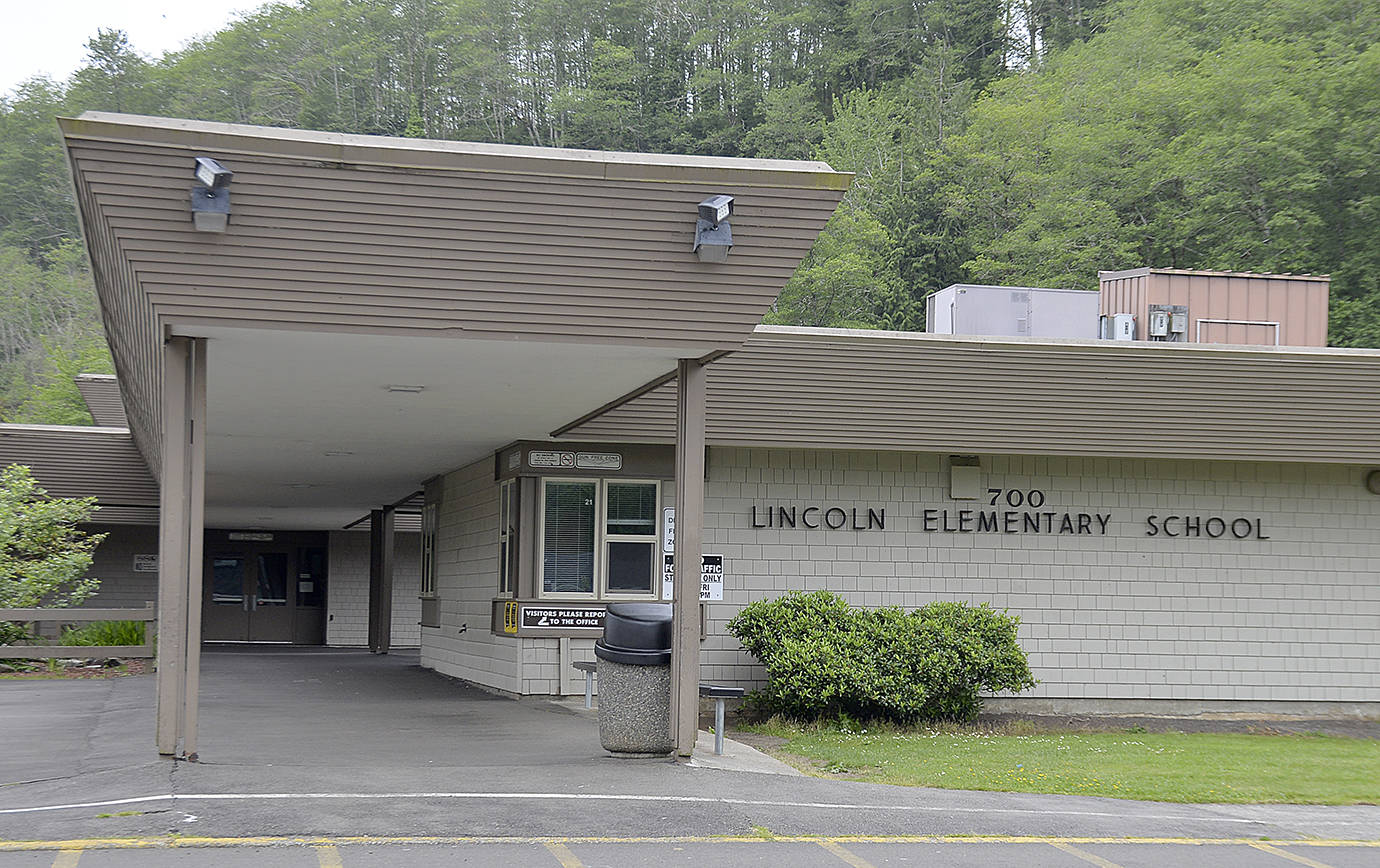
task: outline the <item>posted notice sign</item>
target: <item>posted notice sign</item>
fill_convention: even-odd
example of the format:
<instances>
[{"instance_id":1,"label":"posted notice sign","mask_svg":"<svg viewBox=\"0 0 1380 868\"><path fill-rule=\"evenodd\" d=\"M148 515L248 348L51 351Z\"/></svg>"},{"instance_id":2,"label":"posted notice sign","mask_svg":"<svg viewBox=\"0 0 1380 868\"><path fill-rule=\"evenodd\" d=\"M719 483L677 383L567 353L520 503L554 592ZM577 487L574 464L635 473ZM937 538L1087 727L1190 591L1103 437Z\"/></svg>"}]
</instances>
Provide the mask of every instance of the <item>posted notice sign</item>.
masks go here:
<instances>
[{"instance_id":1,"label":"posted notice sign","mask_svg":"<svg viewBox=\"0 0 1380 868\"><path fill-rule=\"evenodd\" d=\"M532 606L524 605L521 610L521 627L529 629L553 628L558 629L595 629L602 630L606 613L605 608L553 606Z\"/></svg>"},{"instance_id":2,"label":"posted notice sign","mask_svg":"<svg viewBox=\"0 0 1380 868\"><path fill-rule=\"evenodd\" d=\"M723 557L719 555L702 555L700 591L699 600L704 601L723 601L724 580ZM674 576L674 554L663 554L663 579L662 600L673 600Z\"/></svg>"}]
</instances>

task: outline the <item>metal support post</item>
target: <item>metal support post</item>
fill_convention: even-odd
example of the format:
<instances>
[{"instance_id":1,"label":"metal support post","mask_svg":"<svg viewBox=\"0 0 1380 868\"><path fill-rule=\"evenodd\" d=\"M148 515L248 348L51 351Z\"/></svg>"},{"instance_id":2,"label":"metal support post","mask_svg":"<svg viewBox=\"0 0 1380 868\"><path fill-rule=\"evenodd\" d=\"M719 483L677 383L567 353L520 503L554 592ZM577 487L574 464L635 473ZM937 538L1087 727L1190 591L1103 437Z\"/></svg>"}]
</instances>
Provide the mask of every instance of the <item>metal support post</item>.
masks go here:
<instances>
[{"instance_id":1,"label":"metal support post","mask_svg":"<svg viewBox=\"0 0 1380 868\"><path fill-rule=\"evenodd\" d=\"M158 631L156 700L156 746L161 755L196 758L197 695L199 688L201 612L201 564L204 503L204 451L206 408L206 349L204 340L170 336L164 343L161 404L160 521Z\"/></svg>"},{"instance_id":2,"label":"metal support post","mask_svg":"<svg viewBox=\"0 0 1380 868\"><path fill-rule=\"evenodd\" d=\"M394 508L390 506L370 511L370 568L369 627L368 643L371 653L387 654L391 645L391 619L393 584L394 544Z\"/></svg>"},{"instance_id":3,"label":"metal support post","mask_svg":"<svg viewBox=\"0 0 1380 868\"><path fill-rule=\"evenodd\" d=\"M704 510L706 370L697 360L683 359L677 365L677 436L675 458L676 510L672 642L671 725L677 753L687 757L692 754L698 733L700 621L699 599Z\"/></svg>"}]
</instances>

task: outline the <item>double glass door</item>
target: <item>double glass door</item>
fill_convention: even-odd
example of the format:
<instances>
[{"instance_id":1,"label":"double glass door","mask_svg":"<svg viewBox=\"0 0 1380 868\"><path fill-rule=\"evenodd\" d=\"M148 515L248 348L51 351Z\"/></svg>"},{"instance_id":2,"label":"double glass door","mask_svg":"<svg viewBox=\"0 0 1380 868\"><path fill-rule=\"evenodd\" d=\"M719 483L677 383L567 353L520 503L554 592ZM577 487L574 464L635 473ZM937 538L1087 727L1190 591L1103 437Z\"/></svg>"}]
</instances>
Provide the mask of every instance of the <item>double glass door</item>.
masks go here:
<instances>
[{"instance_id":1,"label":"double glass door","mask_svg":"<svg viewBox=\"0 0 1380 868\"><path fill-rule=\"evenodd\" d=\"M293 614L289 591L291 577L288 553L267 551L254 553L214 553L207 559L208 586L202 591L208 603L203 618L203 637L208 641L291 642Z\"/></svg>"},{"instance_id":2,"label":"double glass door","mask_svg":"<svg viewBox=\"0 0 1380 868\"><path fill-rule=\"evenodd\" d=\"M202 634L204 641L324 644L326 560L324 546L275 545L261 544L232 547L211 546L209 539L204 569Z\"/></svg>"}]
</instances>

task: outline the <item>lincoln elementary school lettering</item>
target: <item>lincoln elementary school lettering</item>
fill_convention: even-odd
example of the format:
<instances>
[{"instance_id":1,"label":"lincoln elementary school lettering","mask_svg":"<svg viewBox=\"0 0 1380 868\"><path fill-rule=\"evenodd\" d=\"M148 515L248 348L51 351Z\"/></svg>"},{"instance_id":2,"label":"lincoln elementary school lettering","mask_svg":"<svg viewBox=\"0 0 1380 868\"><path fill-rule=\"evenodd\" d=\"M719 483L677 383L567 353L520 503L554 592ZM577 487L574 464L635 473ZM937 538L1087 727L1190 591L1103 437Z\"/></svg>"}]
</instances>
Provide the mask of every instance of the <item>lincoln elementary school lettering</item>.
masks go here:
<instances>
[{"instance_id":1,"label":"lincoln elementary school lettering","mask_svg":"<svg viewBox=\"0 0 1380 868\"><path fill-rule=\"evenodd\" d=\"M847 509L840 507L807 506L802 508L795 506L760 507L753 505L752 510L752 527L757 528L796 528L799 521L799 526L810 529L826 528L830 529L885 530L886 509L861 508L854 507Z\"/></svg>"},{"instance_id":2,"label":"lincoln elementary school lettering","mask_svg":"<svg viewBox=\"0 0 1380 868\"><path fill-rule=\"evenodd\" d=\"M924 531L996 533L1092 534L1105 535L1112 514L1087 513L978 510L966 509L955 510L926 508L923 512Z\"/></svg>"},{"instance_id":3,"label":"lincoln elementary school lettering","mask_svg":"<svg viewBox=\"0 0 1380 868\"><path fill-rule=\"evenodd\" d=\"M923 532L1107 536L1109 532L1130 530L1126 523L1115 524L1112 513L1042 510L1046 503L1046 493L1037 489L1024 490L988 489L991 498L985 507L952 509L943 507L923 508L917 514L902 514L900 531L914 530L916 518ZM887 508L874 506L782 505L751 505L752 528L864 531L886 531ZM1158 538L1267 539L1260 517L1204 515L1153 515L1144 518L1144 535Z\"/></svg>"}]
</instances>

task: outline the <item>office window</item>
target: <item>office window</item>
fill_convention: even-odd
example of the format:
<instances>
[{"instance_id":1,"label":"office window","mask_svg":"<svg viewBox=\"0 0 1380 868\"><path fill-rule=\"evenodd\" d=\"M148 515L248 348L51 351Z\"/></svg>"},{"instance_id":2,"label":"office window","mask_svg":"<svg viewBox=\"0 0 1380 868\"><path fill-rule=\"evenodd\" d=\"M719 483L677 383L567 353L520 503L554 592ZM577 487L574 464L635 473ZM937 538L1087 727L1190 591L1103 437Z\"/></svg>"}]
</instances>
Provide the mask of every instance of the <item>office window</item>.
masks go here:
<instances>
[{"instance_id":1,"label":"office window","mask_svg":"<svg viewBox=\"0 0 1380 868\"><path fill-rule=\"evenodd\" d=\"M436 592L435 573L435 548L437 528L437 504L430 504L423 507L422 518L420 565L420 596L427 597L434 596Z\"/></svg>"},{"instance_id":2,"label":"office window","mask_svg":"<svg viewBox=\"0 0 1380 868\"><path fill-rule=\"evenodd\" d=\"M654 483L630 483L609 481L606 485L606 512L605 531L607 592L611 594L652 594L657 543L657 508L658 486Z\"/></svg>"},{"instance_id":3,"label":"office window","mask_svg":"<svg viewBox=\"0 0 1380 868\"><path fill-rule=\"evenodd\" d=\"M499 563L498 594L511 597L516 593L518 565L519 484L517 480L506 480L500 484L499 537Z\"/></svg>"},{"instance_id":4,"label":"office window","mask_svg":"<svg viewBox=\"0 0 1380 868\"><path fill-rule=\"evenodd\" d=\"M542 595L603 597L608 596L653 596L658 538L659 482L546 479L542 481L541 586Z\"/></svg>"}]
</instances>

